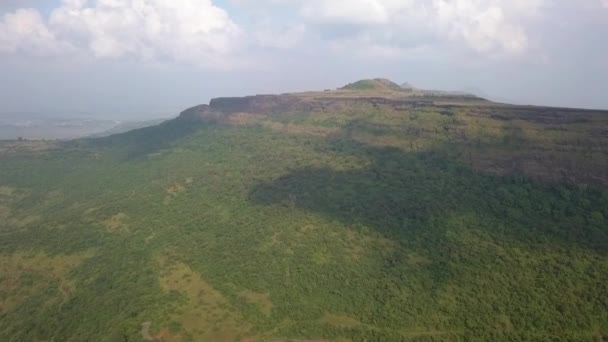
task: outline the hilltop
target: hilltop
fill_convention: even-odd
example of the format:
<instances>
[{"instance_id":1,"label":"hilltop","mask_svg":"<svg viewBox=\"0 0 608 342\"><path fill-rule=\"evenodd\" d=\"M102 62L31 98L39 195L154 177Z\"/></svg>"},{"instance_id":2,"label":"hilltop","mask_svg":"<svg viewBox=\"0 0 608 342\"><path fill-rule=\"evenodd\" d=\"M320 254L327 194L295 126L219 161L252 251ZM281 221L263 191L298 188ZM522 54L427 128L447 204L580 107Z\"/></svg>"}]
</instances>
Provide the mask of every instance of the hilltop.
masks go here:
<instances>
[{"instance_id":1,"label":"hilltop","mask_svg":"<svg viewBox=\"0 0 608 342\"><path fill-rule=\"evenodd\" d=\"M381 78L377 78L375 79L371 79L361 80L347 85L338 89L338 91L349 92L353 92L360 95L367 93L374 94L378 94L381 96L386 96L392 94L393 96L404 97L445 97L480 98L470 93L458 91L432 90L421 89L415 87L406 81L400 85L390 80Z\"/></svg>"},{"instance_id":2,"label":"hilltop","mask_svg":"<svg viewBox=\"0 0 608 342\"><path fill-rule=\"evenodd\" d=\"M399 88L383 79L329 91L217 98L182 112L177 118L155 125L101 138L80 139L66 142L22 141L0 142L0 336L9 341L256 341L303 340L326 341L430 341L575 340L600 340L608 338L608 112L499 104L469 95Z\"/></svg>"},{"instance_id":3,"label":"hilltop","mask_svg":"<svg viewBox=\"0 0 608 342\"><path fill-rule=\"evenodd\" d=\"M340 88L342 90L367 91L371 91L392 92L396 91L397 92L405 91L406 89L391 81L387 79L378 78L376 79L362 80L352 83Z\"/></svg>"}]
</instances>

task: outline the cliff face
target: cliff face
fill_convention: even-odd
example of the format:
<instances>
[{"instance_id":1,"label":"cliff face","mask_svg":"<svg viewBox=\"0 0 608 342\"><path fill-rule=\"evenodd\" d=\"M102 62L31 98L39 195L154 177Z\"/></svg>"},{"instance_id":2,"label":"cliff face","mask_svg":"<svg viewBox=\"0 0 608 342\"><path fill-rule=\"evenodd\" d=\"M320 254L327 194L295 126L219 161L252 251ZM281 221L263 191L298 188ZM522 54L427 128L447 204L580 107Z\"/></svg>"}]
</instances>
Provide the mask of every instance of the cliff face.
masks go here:
<instances>
[{"instance_id":1,"label":"cliff face","mask_svg":"<svg viewBox=\"0 0 608 342\"><path fill-rule=\"evenodd\" d=\"M203 121L205 120L214 121L218 120L222 118L223 114L220 112L213 111L209 105L204 104L202 105L196 106L188 109L179 114L179 120L190 121Z\"/></svg>"},{"instance_id":2,"label":"cliff face","mask_svg":"<svg viewBox=\"0 0 608 342\"><path fill-rule=\"evenodd\" d=\"M257 96L217 98L212 100L209 105L201 105L188 109L180 114L180 118L187 120L217 121L238 113L262 114L267 115L277 115L298 112L311 112L317 110L330 110L341 105L350 106L364 104L387 106L397 109L397 110L436 105L443 106L435 103L436 98L419 98L395 99L379 97L335 97L331 96L317 97L299 97L295 95L257 95ZM445 101L453 100L458 101L474 101L478 98L444 97L440 100Z\"/></svg>"},{"instance_id":3,"label":"cliff face","mask_svg":"<svg viewBox=\"0 0 608 342\"><path fill-rule=\"evenodd\" d=\"M273 116L287 113L321 111L330 110L335 107L365 104L388 106L399 110L404 109L423 106L430 106L448 102L466 102L483 101L483 99L471 96L464 96L447 93L424 92L417 94L413 94L411 89L405 89L387 80L378 79L374 80L363 80L334 91L314 92L296 94L274 95L261 95L241 97L229 97L217 98L210 101L209 105L202 105L191 108L181 113L180 119L189 120L217 121L226 119L232 115L239 113L260 114Z\"/></svg>"},{"instance_id":4,"label":"cliff face","mask_svg":"<svg viewBox=\"0 0 608 342\"><path fill-rule=\"evenodd\" d=\"M238 113L266 114L270 115L298 111L311 111L322 105L316 101L313 101L290 95L255 95L257 96L237 97L229 97L212 99L209 105L201 105L188 109L180 114L180 118L191 120L199 119L208 120L217 120Z\"/></svg>"},{"instance_id":5,"label":"cliff face","mask_svg":"<svg viewBox=\"0 0 608 342\"><path fill-rule=\"evenodd\" d=\"M287 95L259 95L236 98L221 98L213 99L210 103L211 109L225 114L244 113L242 112L261 114L274 114L282 112L298 110L310 110L311 105L307 105L305 101L298 97Z\"/></svg>"}]
</instances>

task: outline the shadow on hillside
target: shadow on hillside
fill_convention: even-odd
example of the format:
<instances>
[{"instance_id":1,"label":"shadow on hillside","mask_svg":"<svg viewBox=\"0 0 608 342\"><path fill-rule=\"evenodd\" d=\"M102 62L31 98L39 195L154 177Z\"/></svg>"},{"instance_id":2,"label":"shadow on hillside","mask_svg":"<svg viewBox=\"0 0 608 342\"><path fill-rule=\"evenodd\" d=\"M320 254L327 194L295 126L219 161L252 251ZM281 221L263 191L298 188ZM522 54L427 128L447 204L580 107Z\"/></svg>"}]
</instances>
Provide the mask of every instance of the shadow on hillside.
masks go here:
<instances>
[{"instance_id":1,"label":"shadow on hillside","mask_svg":"<svg viewBox=\"0 0 608 342\"><path fill-rule=\"evenodd\" d=\"M342 136L329 138L328 145L332 152L351 154L370 160L368 168L339 171L328 168L303 168L271 182L258 184L250 193L250 200L256 204L295 207L319 213L349 225L363 225L381 233L390 239L396 239L407 245L415 241L418 247L433 249L443 245L447 250L436 250L433 254L437 261L444 263L450 262L448 229L480 231L499 241L512 240L534 247L547 245L584 248L603 254L607 253L608 234L600 219L593 221L593 213L602 211L601 193L593 190L564 186L549 186L519 178L505 178L483 174L473 171L456 157L458 151L451 146L440 147L433 150L419 153L408 153L396 148L371 146L350 140L352 130L346 130Z\"/></svg>"},{"instance_id":2,"label":"shadow on hillside","mask_svg":"<svg viewBox=\"0 0 608 342\"><path fill-rule=\"evenodd\" d=\"M121 151L121 158L127 161L142 159L169 147L178 140L186 138L200 128L200 124L174 119L162 123L158 125L139 129L124 133L118 134L103 138L91 139L87 142L99 147L113 147L113 149Z\"/></svg>"}]
</instances>

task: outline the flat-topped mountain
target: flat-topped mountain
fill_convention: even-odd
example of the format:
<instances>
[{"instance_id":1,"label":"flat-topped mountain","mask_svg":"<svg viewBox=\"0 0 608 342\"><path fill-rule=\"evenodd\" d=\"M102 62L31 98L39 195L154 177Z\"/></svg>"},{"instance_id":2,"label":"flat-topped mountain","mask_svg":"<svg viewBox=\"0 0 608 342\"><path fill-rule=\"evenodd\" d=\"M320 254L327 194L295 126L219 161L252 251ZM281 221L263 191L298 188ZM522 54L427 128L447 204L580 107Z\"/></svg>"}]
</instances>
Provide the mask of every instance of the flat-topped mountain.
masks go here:
<instances>
[{"instance_id":1,"label":"flat-topped mountain","mask_svg":"<svg viewBox=\"0 0 608 342\"><path fill-rule=\"evenodd\" d=\"M499 104L472 96L402 87L386 80L368 80L330 91L220 98L184 111L179 117L154 126L101 138L56 142L18 141L0 142L0 336L7 341L463 341L607 340L608 332L608 112Z\"/></svg>"},{"instance_id":2,"label":"flat-topped mountain","mask_svg":"<svg viewBox=\"0 0 608 342\"><path fill-rule=\"evenodd\" d=\"M294 112L298 111L302 112L320 110L327 110L332 107L343 106L352 106L358 104L381 104L403 109L422 106L445 105L453 104L464 105L478 104L488 102L484 99L466 94L438 91L419 90L412 88L403 88L395 83L385 79L375 79L371 80L362 80L335 90L300 92L302 93L289 93L278 95L260 95L241 97L213 98L208 105L202 105L191 108L182 113L181 117L187 119L194 119L198 118L215 119L237 113L277 114Z\"/></svg>"}]
</instances>

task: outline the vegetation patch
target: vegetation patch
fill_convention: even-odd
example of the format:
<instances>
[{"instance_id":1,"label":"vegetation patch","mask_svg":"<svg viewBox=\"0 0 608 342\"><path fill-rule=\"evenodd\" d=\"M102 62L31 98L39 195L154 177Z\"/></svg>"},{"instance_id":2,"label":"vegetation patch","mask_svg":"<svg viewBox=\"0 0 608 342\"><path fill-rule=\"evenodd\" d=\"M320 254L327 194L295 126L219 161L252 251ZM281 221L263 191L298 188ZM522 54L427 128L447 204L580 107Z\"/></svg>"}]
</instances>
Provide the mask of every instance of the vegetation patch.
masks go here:
<instances>
[{"instance_id":1,"label":"vegetation patch","mask_svg":"<svg viewBox=\"0 0 608 342\"><path fill-rule=\"evenodd\" d=\"M28 191L12 186L0 185L0 229L18 230L29 226L40 219L39 215L27 213L18 213L15 209L19 204L22 201L29 195Z\"/></svg>"},{"instance_id":2,"label":"vegetation patch","mask_svg":"<svg viewBox=\"0 0 608 342\"><path fill-rule=\"evenodd\" d=\"M260 122L267 117L264 115L249 113L234 113L228 117L228 122L235 125L248 125L255 124Z\"/></svg>"},{"instance_id":3,"label":"vegetation patch","mask_svg":"<svg viewBox=\"0 0 608 342\"><path fill-rule=\"evenodd\" d=\"M186 189L184 185L178 183L174 183L176 184L173 184L167 188L166 189L167 194L175 196L176 195L185 191Z\"/></svg>"},{"instance_id":4,"label":"vegetation patch","mask_svg":"<svg viewBox=\"0 0 608 342\"><path fill-rule=\"evenodd\" d=\"M0 218L5 217L0 223L0 227L9 230L20 230L28 227L39 221L41 217L37 215L19 216L15 215L12 209L4 206L0 206Z\"/></svg>"},{"instance_id":5,"label":"vegetation patch","mask_svg":"<svg viewBox=\"0 0 608 342\"><path fill-rule=\"evenodd\" d=\"M101 207L92 207L94 208L89 208L85 210L83 214L84 216L88 216L92 215L97 212L101 209L103 208Z\"/></svg>"},{"instance_id":6,"label":"vegetation patch","mask_svg":"<svg viewBox=\"0 0 608 342\"><path fill-rule=\"evenodd\" d=\"M427 266L431 264L432 263L431 259L422 255L416 253L412 253L407 256L407 263L413 266Z\"/></svg>"},{"instance_id":7,"label":"vegetation patch","mask_svg":"<svg viewBox=\"0 0 608 342\"><path fill-rule=\"evenodd\" d=\"M3 197L9 197L13 195L16 191L17 189L13 187L2 185L4 186L0 186L0 196Z\"/></svg>"},{"instance_id":8,"label":"vegetation patch","mask_svg":"<svg viewBox=\"0 0 608 342\"><path fill-rule=\"evenodd\" d=\"M3 205L0 205L0 220L6 220L10 215L12 211L11 208L8 207ZM0 224L0 228L2 225L4 224Z\"/></svg>"},{"instance_id":9,"label":"vegetation patch","mask_svg":"<svg viewBox=\"0 0 608 342\"><path fill-rule=\"evenodd\" d=\"M405 90L401 86L389 80L385 79L372 79L368 80L361 80L347 85L340 89L344 90L365 91L393 92L399 92Z\"/></svg>"},{"instance_id":10,"label":"vegetation patch","mask_svg":"<svg viewBox=\"0 0 608 342\"><path fill-rule=\"evenodd\" d=\"M267 121L263 123L264 127L280 132L292 134L300 134L316 136L325 137L339 132L339 130L335 128L324 127L311 125L295 124L288 124L272 121Z\"/></svg>"},{"instance_id":11,"label":"vegetation patch","mask_svg":"<svg viewBox=\"0 0 608 342\"><path fill-rule=\"evenodd\" d=\"M113 233L129 233L129 216L124 213L119 213L112 216L108 219L103 222L103 224L106 228L108 232Z\"/></svg>"},{"instance_id":12,"label":"vegetation patch","mask_svg":"<svg viewBox=\"0 0 608 342\"><path fill-rule=\"evenodd\" d=\"M166 195L163 202L166 205L170 204L172 200L178 196L180 194L186 191L187 187L191 185L194 181L195 180L191 177L187 177L183 182L177 182L172 184L165 189Z\"/></svg>"},{"instance_id":13,"label":"vegetation patch","mask_svg":"<svg viewBox=\"0 0 608 342\"><path fill-rule=\"evenodd\" d=\"M2 185L0 188L0 204L4 203L7 204L12 203L16 203L22 200L28 196L29 192L25 189L11 186Z\"/></svg>"},{"instance_id":14,"label":"vegetation patch","mask_svg":"<svg viewBox=\"0 0 608 342\"><path fill-rule=\"evenodd\" d=\"M340 328L357 328L363 325L361 322L347 315L333 314L329 313L325 313L321 319L322 323L331 325L332 326Z\"/></svg>"},{"instance_id":15,"label":"vegetation patch","mask_svg":"<svg viewBox=\"0 0 608 342\"><path fill-rule=\"evenodd\" d=\"M207 341L234 341L242 339L250 334L251 327L229 303L224 296L204 280L201 276L186 265L178 263L165 269L160 279L161 286L166 292L175 291L184 296L188 301L172 317L183 329L183 336L191 336L194 340Z\"/></svg>"},{"instance_id":16,"label":"vegetation patch","mask_svg":"<svg viewBox=\"0 0 608 342\"><path fill-rule=\"evenodd\" d=\"M396 250L398 246L396 242L385 238L376 236L377 237L370 236L357 231L351 228L345 229L345 236L341 237L341 239L345 244L346 249L348 253L347 257L354 261L356 261L369 255L378 253L382 255L388 255Z\"/></svg>"},{"instance_id":17,"label":"vegetation patch","mask_svg":"<svg viewBox=\"0 0 608 342\"><path fill-rule=\"evenodd\" d=\"M272 313L273 304L268 293L260 293L248 290L239 293L239 297L244 299L248 303L256 305L262 313L268 316Z\"/></svg>"},{"instance_id":18,"label":"vegetation patch","mask_svg":"<svg viewBox=\"0 0 608 342\"><path fill-rule=\"evenodd\" d=\"M59 144L56 142L48 141L24 140L22 141L0 141L0 157L11 156L17 155L25 153L37 155L41 155L44 153L57 149Z\"/></svg>"},{"instance_id":19,"label":"vegetation patch","mask_svg":"<svg viewBox=\"0 0 608 342\"><path fill-rule=\"evenodd\" d=\"M0 290L3 294L0 300L0 313L11 312L30 297L48 290L53 295L49 301L54 302L60 301L64 302L68 300L75 289L75 285L68 274L89 258L93 256L95 252L88 252L74 255L52 256L40 253L36 254L17 252L18 253L0 255Z\"/></svg>"}]
</instances>

